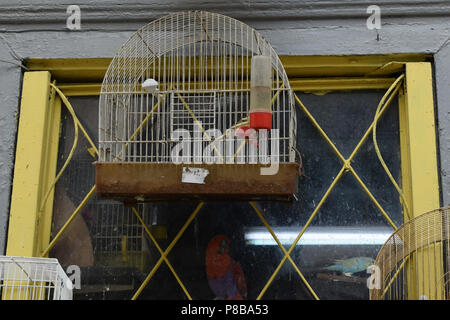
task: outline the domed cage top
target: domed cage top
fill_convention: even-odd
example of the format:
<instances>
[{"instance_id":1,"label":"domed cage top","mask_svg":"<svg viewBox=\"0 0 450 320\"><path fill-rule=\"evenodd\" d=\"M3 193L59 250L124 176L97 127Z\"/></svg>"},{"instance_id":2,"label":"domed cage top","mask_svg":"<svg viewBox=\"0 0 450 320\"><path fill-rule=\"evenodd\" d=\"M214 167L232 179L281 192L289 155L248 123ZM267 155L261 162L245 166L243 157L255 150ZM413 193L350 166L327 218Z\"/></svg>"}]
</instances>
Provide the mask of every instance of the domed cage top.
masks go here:
<instances>
[{"instance_id":1,"label":"domed cage top","mask_svg":"<svg viewBox=\"0 0 450 320\"><path fill-rule=\"evenodd\" d=\"M96 164L97 191L104 197L128 201L136 201L202 198L206 199L291 200L296 190L296 179L299 167L296 163L296 122L293 95L284 67L273 48L258 32L247 25L230 17L203 11L184 11L161 18L141 28L121 47L109 66L102 85L99 109L99 160ZM254 56L265 57L269 64L267 89L262 87L259 79L264 77L264 64L257 65ZM252 110L252 106L261 96L260 89L268 93L263 114L258 109Z\"/></svg>"},{"instance_id":2,"label":"domed cage top","mask_svg":"<svg viewBox=\"0 0 450 320\"><path fill-rule=\"evenodd\" d=\"M444 207L418 216L406 222L389 237L379 252L372 270L372 275L369 282L370 300L446 300L450 299L450 216L450 207Z\"/></svg>"}]
</instances>

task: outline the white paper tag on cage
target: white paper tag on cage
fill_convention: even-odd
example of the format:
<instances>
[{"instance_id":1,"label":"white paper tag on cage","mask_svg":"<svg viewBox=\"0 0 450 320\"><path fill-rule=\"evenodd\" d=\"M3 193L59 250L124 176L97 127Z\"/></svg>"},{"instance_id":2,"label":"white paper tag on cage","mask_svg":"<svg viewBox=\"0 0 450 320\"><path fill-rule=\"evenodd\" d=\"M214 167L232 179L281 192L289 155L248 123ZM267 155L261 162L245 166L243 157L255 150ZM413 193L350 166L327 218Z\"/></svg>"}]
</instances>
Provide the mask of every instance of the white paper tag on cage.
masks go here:
<instances>
[{"instance_id":1,"label":"white paper tag on cage","mask_svg":"<svg viewBox=\"0 0 450 320\"><path fill-rule=\"evenodd\" d=\"M200 168L195 168L183 167L182 178L182 182L185 183L205 184L204 180L209 173L210 172L206 169Z\"/></svg>"}]
</instances>

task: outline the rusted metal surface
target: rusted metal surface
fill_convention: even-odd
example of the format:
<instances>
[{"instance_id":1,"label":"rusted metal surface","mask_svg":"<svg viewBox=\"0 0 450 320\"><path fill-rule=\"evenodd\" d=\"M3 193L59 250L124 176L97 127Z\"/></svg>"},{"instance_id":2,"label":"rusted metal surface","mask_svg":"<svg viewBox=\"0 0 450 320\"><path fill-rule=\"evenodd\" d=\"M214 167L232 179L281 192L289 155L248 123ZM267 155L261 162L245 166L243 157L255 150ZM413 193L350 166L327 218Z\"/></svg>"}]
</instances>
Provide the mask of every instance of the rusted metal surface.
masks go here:
<instances>
[{"instance_id":1,"label":"rusted metal surface","mask_svg":"<svg viewBox=\"0 0 450 320\"><path fill-rule=\"evenodd\" d=\"M297 163L280 163L278 173L274 175L261 175L260 170L263 166L258 164L187 164L159 163L131 163L107 162L105 163L95 163L97 192L102 198L111 199L132 203L146 201L189 200L199 200L214 201L233 200L240 201L263 200L293 201L293 195L297 192L297 187L299 168ZM207 169L209 173L204 180L204 184L182 182L183 167L190 168L200 168Z\"/></svg>"}]
</instances>

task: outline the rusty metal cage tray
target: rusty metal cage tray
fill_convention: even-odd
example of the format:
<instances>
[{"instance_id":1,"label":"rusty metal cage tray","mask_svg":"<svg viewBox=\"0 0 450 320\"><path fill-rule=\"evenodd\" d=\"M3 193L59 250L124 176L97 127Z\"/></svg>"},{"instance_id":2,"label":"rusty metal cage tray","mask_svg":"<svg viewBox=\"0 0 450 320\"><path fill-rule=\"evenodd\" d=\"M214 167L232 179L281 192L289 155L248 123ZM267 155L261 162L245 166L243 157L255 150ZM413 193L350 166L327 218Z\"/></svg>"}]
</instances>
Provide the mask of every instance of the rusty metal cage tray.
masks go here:
<instances>
[{"instance_id":1,"label":"rusty metal cage tray","mask_svg":"<svg viewBox=\"0 0 450 320\"><path fill-rule=\"evenodd\" d=\"M232 200L237 201L263 200L292 201L297 191L298 183L299 167L298 163L280 163L277 174L271 175L261 175L260 169L264 166L260 164L192 164L152 163L95 162L97 192L103 199L112 199L131 203L148 201L189 200L222 201ZM182 182L183 168L202 168L208 170L208 174L202 183L188 183Z\"/></svg>"}]
</instances>

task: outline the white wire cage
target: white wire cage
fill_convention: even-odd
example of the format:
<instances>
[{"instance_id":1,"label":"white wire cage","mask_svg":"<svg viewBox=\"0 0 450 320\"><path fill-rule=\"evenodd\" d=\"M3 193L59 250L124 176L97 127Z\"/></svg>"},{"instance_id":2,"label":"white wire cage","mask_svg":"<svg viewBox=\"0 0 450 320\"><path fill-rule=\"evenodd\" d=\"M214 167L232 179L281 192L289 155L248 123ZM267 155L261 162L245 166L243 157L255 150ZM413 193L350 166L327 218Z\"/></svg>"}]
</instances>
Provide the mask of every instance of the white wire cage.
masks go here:
<instances>
[{"instance_id":1,"label":"white wire cage","mask_svg":"<svg viewBox=\"0 0 450 320\"><path fill-rule=\"evenodd\" d=\"M145 271L150 259L150 240L143 226L131 209L125 207L119 203L102 203L100 202L91 207L96 213L95 218L89 224L95 258L95 266L112 267L126 267L135 268L141 271ZM137 210L141 213L141 218L151 231L157 221L155 210L152 210L149 205L144 203L137 206Z\"/></svg>"},{"instance_id":2,"label":"white wire cage","mask_svg":"<svg viewBox=\"0 0 450 320\"><path fill-rule=\"evenodd\" d=\"M13 256L0 256L0 296L2 300L72 300L72 296L73 284L60 265L57 259L49 258L15 257Z\"/></svg>"},{"instance_id":3,"label":"white wire cage","mask_svg":"<svg viewBox=\"0 0 450 320\"><path fill-rule=\"evenodd\" d=\"M295 164L296 122L293 94L289 81L281 61L271 45L255 30L238 20L219 14L202 11L184 11L163 17L141 28L121 47L109 66L102 85L99 107L99 159L97 169L103 164L120 163L133 164L140 163L167 164L174 163L174 148L182 141L189 148L188 156L183 155L179 162L186 164L267 164L274 160L281 164ZM257 131L258 137L250 143L242 135L249 127L249 118L251 90L252 58L256 56L270 57L271 66L271 130ZM97 180L100 193L113 194L119 187L102 191L103 183ZM146 91L145 80L152 82L152 91ZM185 135L178 139L174 138L181 130ZM205 156L206 149L212 156Z\"/></svg>"}]
</instances>

